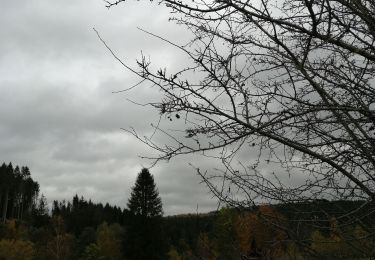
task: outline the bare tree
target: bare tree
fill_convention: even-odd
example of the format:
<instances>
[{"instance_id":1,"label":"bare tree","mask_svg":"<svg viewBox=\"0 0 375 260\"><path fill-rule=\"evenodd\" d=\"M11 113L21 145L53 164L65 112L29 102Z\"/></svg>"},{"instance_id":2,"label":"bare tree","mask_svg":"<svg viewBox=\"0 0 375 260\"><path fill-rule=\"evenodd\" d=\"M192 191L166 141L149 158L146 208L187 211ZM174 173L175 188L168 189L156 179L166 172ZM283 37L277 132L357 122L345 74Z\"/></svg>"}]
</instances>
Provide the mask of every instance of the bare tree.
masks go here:
<instances>
[{"instance_id":1,"label":"bare tree","mask_svg":"<svg viewBox=\"0 0 375 260\"><path fill-rule=\"evenodd\" d=\"M224 169L209 173L198 169L199 173L214 194L222 201L231 205L247 207L262 201L289 203L316 199L343 200L362 200L363 204L342 215L348 216L371 203L375 196L375 2L363 0L283 0L279 1L261 0L257 1L243 0L197 0L193 1L161 0L171 11L173 20L187 28L194 36L188 44L182 47L168 40L155 35L185 53L191 61L191 65L173 74L164 69L153 71L148 60L144 56L138 61L139 69L128 68L161 90L165 96L160 102L151 104L165 117L185 120L185 136L177 135L155 126L157 130L170 137L173 144L159 145L149 138L140 136L136 131L130 130L134 135L160 153L156 160L169 159L175 156L193 153L215 156L223 163ZM241 159L246 152L256 148L260 153L254 162ZM265 165L278 165L279 170L269 174L264 173ZM126 0L121 0L107 3L108 8ZM350 219L361 223L357 216Z\"/></svg>"}]
</instances>

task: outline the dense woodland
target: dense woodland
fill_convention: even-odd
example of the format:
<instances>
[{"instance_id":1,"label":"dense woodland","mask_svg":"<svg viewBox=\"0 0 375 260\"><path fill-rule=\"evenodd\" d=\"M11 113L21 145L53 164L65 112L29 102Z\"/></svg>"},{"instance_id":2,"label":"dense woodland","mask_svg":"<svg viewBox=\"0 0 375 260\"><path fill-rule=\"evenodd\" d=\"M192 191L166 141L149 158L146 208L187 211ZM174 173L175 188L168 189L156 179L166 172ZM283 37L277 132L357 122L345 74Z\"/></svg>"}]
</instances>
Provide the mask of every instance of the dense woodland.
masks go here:
<instances>
[{"instance_id":1,"label":"dense woodland","mask_svg":"<svg viewBox=\"0 0 375 260\"><path fill-rule=\"evenodd\" d=\"M316 259L348 258L353 259L374 256L375 241L368 236L373 228L375 217L373 213L374 205L366 204L356 212L360 224L346 223L342 213L343 209L358 208L359 201L314 201L310 203L298 204L261 205L251 208L236 209L232 208L223 208L218 211L205 214L192 214L162 217L162 205L152 176L146 168L140 172L126 208L93 202L77 195L68 201L53 201L52 208L48 209L46 198L39 194L39 184L32 179L29 168L10 165L2 164L0 175L1 181L0 198L2 217L0 228L0 259L188 259ZM304 239L298 242L288 240L288 232L301 232ZM289 226L288 231L277 228L278 226ZM329 215L331 221L322 221ZM304 218L304 223L295 221Z\"/></svg>"},{"instance_id":2,"label":"dense woodland","mask_svg":"<svg viewBox=\"0 0 375 260\"><path fill-rule=\"evenodd\" d=\"M10 162L7 166L4 162L0 168L0 207L2 219L4 222L6 218L24 219L25 215L29 214L34 204L39 192L39 184L36 182L34 182L30 175L30 171L28 167L21 167L17 166L13 168L13 166Z\"/></svg>"}]
</instances>

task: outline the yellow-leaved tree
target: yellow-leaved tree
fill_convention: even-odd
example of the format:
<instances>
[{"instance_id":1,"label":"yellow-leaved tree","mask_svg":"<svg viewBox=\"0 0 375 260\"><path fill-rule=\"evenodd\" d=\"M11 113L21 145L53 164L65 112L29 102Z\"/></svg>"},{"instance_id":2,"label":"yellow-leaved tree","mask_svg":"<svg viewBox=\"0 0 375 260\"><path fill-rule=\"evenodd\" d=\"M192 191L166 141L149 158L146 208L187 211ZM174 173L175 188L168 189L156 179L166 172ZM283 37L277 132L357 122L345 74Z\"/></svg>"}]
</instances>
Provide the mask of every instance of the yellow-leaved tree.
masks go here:
<instances>
[{"instance_id":1,"label":"yellow-leaved tree","mask_svg":"<svg viewBox=\"0 0 375 260\"><path fill-rule=\"evenodd\" d=\"M33 259L34 253L33 243L29 241L12 239L4 239L0 240L0 259L13 260L29 260Z\"/></svg>"},{"instance_id":2,"label":"yellow-leaved tree","mask_svg":"<svg viewBox=\"0 0 375 260\"><path fill-rule=\"evenodd\" d=\"M243 257L269 257L273 258L282 256L285 251L285 244L282 242L286 240L286 234L278 227L285 219L275 210L268 206L260 206L257 211L241 213L235 221L235 228L240 252Z\"/></svg>"}]
</instances>

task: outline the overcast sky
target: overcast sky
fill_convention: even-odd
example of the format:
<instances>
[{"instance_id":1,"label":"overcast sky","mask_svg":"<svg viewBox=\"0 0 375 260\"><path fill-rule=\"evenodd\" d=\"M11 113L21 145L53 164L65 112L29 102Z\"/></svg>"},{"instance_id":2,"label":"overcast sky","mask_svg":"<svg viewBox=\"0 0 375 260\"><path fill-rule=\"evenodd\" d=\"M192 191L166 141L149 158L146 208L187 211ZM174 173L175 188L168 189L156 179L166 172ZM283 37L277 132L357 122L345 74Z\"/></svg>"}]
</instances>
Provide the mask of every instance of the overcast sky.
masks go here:
<instances>
[{"instance_id":1,"label":"overcast sky","mask_svg":"<svg viewBox=\"0 0 375 260\"><path fill-rule=\"evenodd\" d=\"M136 28L140 27L183 44L187 38L184 29L168 22L168 10L148 1L132 1L108 10L102 0L19 0L15 1L3 1L0 10L0 161L22 166L29 166L33 178L41 185L41 191L49 200L70 200L76 193L94 201L125 207L137 174L143 166L149 166L149 161L140 159L139 155L151 154L150 150L120 128L134 127L146 136L152 133L151 123L158 123L158 112L132 104L127 99L142 103L159 98L157 92L139 88L135 91L119 94L111 93L134 85L138 80L114 59L99 40L92 28L96 28L111 47L127 64L134 64L141 51L150 57L156 66L172 68L180 65L183 61L180 53L159 40L151 38ZM200 213L215 209L217 204L188 163L190 161L209 167L215 166L213 162L197 157L175 159L168 163L161 163L150 170L154 175L167 214L195 212L198 204Z\"/></svg>"}]
</instances>

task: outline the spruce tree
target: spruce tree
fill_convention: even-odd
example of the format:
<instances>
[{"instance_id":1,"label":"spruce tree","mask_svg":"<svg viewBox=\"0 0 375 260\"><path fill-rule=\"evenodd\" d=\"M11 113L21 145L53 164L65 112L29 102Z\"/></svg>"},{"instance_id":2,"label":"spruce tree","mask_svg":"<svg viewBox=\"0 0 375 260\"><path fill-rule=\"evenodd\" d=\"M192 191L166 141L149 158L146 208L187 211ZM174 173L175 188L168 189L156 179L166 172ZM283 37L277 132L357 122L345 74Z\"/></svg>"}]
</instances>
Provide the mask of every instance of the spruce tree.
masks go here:
<instances>
[{"instance_id":1,"label":"spruce tree","mask_svg":"<svg viewBox=\"0 0 375 260\"><path fill-rule=\"evenodd\" d=\"M138 175L135 185L132 189L131 196L128 202L128 207L130 211L133 215L147 218L154 217L162 216L163 212L162 207L162 202L155 184L153 176L152 176L147 168L143 168Z\"/></svg>"},{"instance_id":2,"label":"spruce tree","mask_svg":"<svg viewBox=\"0 0 375 260\"><path fill-rule=\"evenodd\" d=\"M166 248L162 230L162 216L163 212L162 207L162 202L155 184L153 177L147 169L144 167L138 175L136 182L132 190L130 198L127 205L129 209L130 217L126 234L124 249L127 259L145 260L152 259L166 259Z\"/></svg>"}]
</instances>

